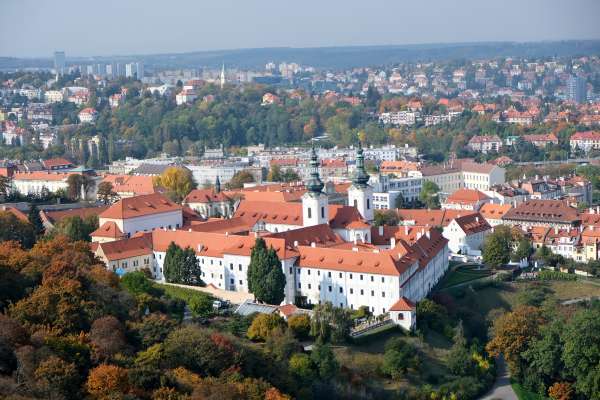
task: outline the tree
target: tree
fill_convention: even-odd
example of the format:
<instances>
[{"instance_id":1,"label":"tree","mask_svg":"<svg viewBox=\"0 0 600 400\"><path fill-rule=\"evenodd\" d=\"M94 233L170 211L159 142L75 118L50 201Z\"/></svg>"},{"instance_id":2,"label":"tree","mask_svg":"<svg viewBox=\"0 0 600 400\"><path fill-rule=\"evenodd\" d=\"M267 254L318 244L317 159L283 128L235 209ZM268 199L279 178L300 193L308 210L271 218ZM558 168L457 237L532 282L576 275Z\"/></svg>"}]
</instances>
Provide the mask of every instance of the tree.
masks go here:
<instances>
[{"instance_id":1,"label":"tree","mask_svg":"<svg viewBox=\"0 0 600 400\"><path fill-rule=\"evenodd\" d=\"M189 285L193 285L204 286L204 282L201 278L201 268L198 260L195 253L194 249L188 246L183 250L182 257L182 283Z\"/></svg>"},{"instance_id":2,"label":"tree","mask_svg":"<svg viewBox=\"0 0 600 400\"><path fill-rule=\"evenodd\" d=\"M394 379L398 379L402 377L402 374L405 374L409 368L417 368L419 364L416 348L399 337L395 337L390 339L386 342L382 370Z\"/></svg>"},{"instance_id":3,"label":"tree","mask_svg":"<svg viewBox=\"0 0 600 400\"><path fill-rule=\"evenodd\" d=\"M311 359L308 355L300 353L296 353L291 356L288 363L290 371L293 375L299 378L302 382L311 383L315 377L315 373L313 365Z\"/></svg>"},{"instance_id":4,"label":"tree","mask_svg":"<svg viewBox=\"0 0 600 400\"><path fill-rule=\"evenodd\" d=\"M374 226L397 226L399 222L398 216L395 210L375 210L374 221Z\"/></svg>"},{"instance_id":5,"label":"tree","mask_svg":"<svg viewBox=\"0 0 600 400\"><path fill-rule=\"evenodd\" d=\"M524 259L528 259L531 255L533 251L531 241L524 237L519 240L517 249L513 253L511 259L516 262Z\"/></svg>"},{"instance_id":6,"label":"tree","mask_svg":"<svg viewBox=\"0 0 600 400\"><path fill-rule=\"evenodd\" d=\"M79 375L74 364L67 362L56 356L51 356L40 363L35 372L36 383L49 399L75 398L78 391L79 381Z\"/></svg>"},{"instance_id":7,"label":"tree","mask_svg":"<svg viewBox=\"0 0 600 400\"><path fill-rule=\"evenodd\" d=\"M307 338L310 332L311 320L309 314L301 313L303 314L298 314L290 316L287 321L288 327L294 334L298 339L302 340Z\"/></svg>"},{"instance_id":8,"label":"tree","mask_svg":"<svg viewBox=\"0 0 600 400\"><path fill-rule=\"evenodd\" d=\"M97 193L97 197L103 204L107 205L112 203L116 199L118 195L114 190L113 184L107 181L103 181L98 186Z\"/></svg>"},{"instance_id":9,"label":"tree","mask_svg":"<svg viewBox=\"0 0 600 400\"><path fill-rule=\"evenodd\" d=\"M0 211L0 241L18 241L23 247L28 248L32 247L35 242L35 234L33 226L30 223L22 221L9 211Z\"/></svg>"},{"instance_id":10,"label":"tree","mask_svg":"<svg viewBox=\"0 0 600 400\"><path fill-rule=\"evenodd\" d=\"M90 340L93 346L95 355L97 360L107 361L113 358L118 353L124 352L127 348L127 344L125 336L124 328L118 319L112 316L108 315L95 320L92 324L89 334Z\"/></svg>"},{"instance_id":11,"label":"tree","mask_svg":"<svg viewBox=\"0 0 600 400\"><path fill-rule=\"evenodd\" d=\"M434 182L426 180L423 184L419 196L419 200L424 203L427 208L432 209L436 209L440 208L440 203L438 194L440 189Z\"/></svg>"},{"instance_id":12,"label":"tree","mask_svg":"<svg viewBox=\"0 0 600 400\"><path fill-rule=\"evenodd\" d=\"M529 346L524 355L527 362L527 368L523 382L526 387L539 393L546 393L550 385L554 382L560 379L564 371L564 366L561 358L563 351L563 345L561 337L564 330L564 321L557 319L551 323L540 328L540 337L534 339Z\"/></svg>"},{"instance_id":13,"label":"tree","mask_svg":"<svg viewBox=\"0 0 600 400\"><path fill-rule=\"evenodd\" d=\"M170 318L166 315L161 313L151 313L143 318L141 322L132 324L132 327L138 339L144 347L148 347L158 343L162 343L171 332L177 327L177 322Z\"/></svg>"},{"instance_id":14,"label":"tree","mask_svg":"<svg viewBox=\"0 0 600 400\"><path fill-rule=\"evenodd\" d=\"M473 362L469 350L467 347L467 342L464 333L462 321L459 321L459 323L455 329L454 341L453 345L448 354L447 363L448 367L453 374L461 376L467 376L472 372Z\"/></svg>"},{"instance_id":15,"label":"tree","mask_svg":"<svg viewBox=\"0 0 600 400\"><path fill-rule=\"evenodd\" d=\"M86 386L87 390L92 397L99 400L103 399L120 398L129 391L129 384L127 370L121 367L114 365L102 364L91 370L88 376Z\"/></svg>"},{"instance_id":16,"label":"tree","mask_svg":"<svg viewBox=\"0 0 600 400\"><path fill-rule=\"evenodd\" d=\"M12 181L10 177L2 175L0 175L0 200L1 198L4 202L9 195L11 190L12 185Z\"/></svg>"},{"instance_id":17,"label":"tree","mask_svg":"<svg viewBox=\"0 0 600 400\"><path fill-rule=\"evenodd\" d=\"M486 350L493 356L503 355L510 369L511 374L520 381L528 363L525 357L525 352L532 341L539 337L539 330L544 321L539 309L529 306L519 306L514 311L506 313L495 320L492 329L493 336L486 346Z\"/></svg>"},{"instance_id":18,"label":"tree","mask_svg":"<svg viewBox=\"0 0 600 400\"><path fill-rule=\"evenodd\" d=\"M403 193L398 193L398 194L394 202L394 208L398 209L402 209L403 208L405 204L405 200L402 194Z\"/></svg>"},{"instance_id":19,"label":"tree","mask_svg":"<svg viewBox=\"0 0 600 400\"><path fill-rule=\"evenodd\" d=\"M74 241L91 241L90 234L98 228L98 216L91 215L83 219L78 216L67 217L61 220L55 227L53 233L63 235Z\"/></svg>"},{"instance_id":20,"label":"tree","mask_svg":"<svg viewBox=\"0 0 600 400\"><path fill-rule=\"evenodd\" d=\"M173 283L179 283L183 281L183 273L182 269L183 259L183 250L178 245L173 242L171 242L168 247L166 252L163 271L164 271L165 281Z\"/></svg>"},{"instance_id":21,"label":"tree","mask_svg":"<svg viewBox=\"0 0 600 400\"><path fill-rule=\"evenodd\" d=\"M494 232L488 235L485 240L482 254L484 262L492 268L497 268L509 262L512 246L512 235L511 228L507 226L501 225L494 228Z\"/></svg>"},{"instance_id":22,"label":"tree","mask_svg":"<svg viewBox=\"0 0 600 400\"><path fill-rule=\"evenodd\" d=\"M311 321L311 335L323 341L330 341L334 343L342 343L348 337L352 323L351 315L350 311L344 308L340 308L334 307L329 301L316 306L313 311L313 315Z\"/></svg>"},{"instance_id":23,"label":"tree","mask_svg":"<svg viewBox=\"0 0 600 400\"><path fill-rule=\"evenodd\" d=\"M372 108L376 108L378 104L381 99L381 95L377 89L372 85L369 85L367 91L366 98L366 102L367 106Z\"/></svg>"},{"instance_id":24,"label":"tree","mask_svg":"<svg viewBox=\"0 0 600 400\"><path fill-rule=\"evenodd\" d=\"M282 269L281 264L275 250L272 248L267 249L265 239L258 237L256 241L251 253L251 258L248 270L248 288L258 301L270 304L280 304L285 297L284 291L286 282Z\"/></svg>"},{"instance_id":25,"label":"tree","mask_svg":"<svg viewBox=\"0 0 600 400\"><path fill-rule=\"evenodd\" d=\"M281 178L283 182L296 182L301 180L301 179L297 172L292 169L288 168L289 169L285 169L281 175Z\"/></svg>"},{"instance_id":26,"label":"tree","mask_svg":"<svg viewBox=\"0 0 600 400\"><path fill-rule=\"evenodd\" d=\"M574 387L577 393L591 400L596 400L600 399L600 308L597 304L596 306L577 312L569 322L565 328L562 337L564 344L562 358L567 374L575 378Z\"/></svg>"},{"instance_id":27,"label":"tree","mask_svg":"<svg viewBox=\"0 0 600 400\"><path fill-rule=\"evenodd\" d=\"M573 390L572 385L568 382L556 382L549 388L548 393L549 397L553 400L571 400L573 395Z\"/></svg>"},{"instance_id":28,"label":"tree","mask_svg":"<svg viewBox=\"0 0 600 400\"><path fill-rule=\"evenodd\" d=\"M252 340L263 341L267 340L267 339L275 329L285 327L285 321L279 315L275 314L257 314L254 318L249 328L247 333L247 337Z\"/></svg>"},{"instance_id":29,"label":"tree","mask_svg":"<svg viewBox=\"0 0 600 400\"><path fill-rule=\"evenodd\" d=\"M274 182L278 182L282 181L282 175L280 166L276 164L275 164L273 165L272 165L269 172L267 176L267 181Z\"/></svg>"},{"instance_id":30,"label":"tree","mask_svg":"<svg viewBox=\"0 0 600 400\"><path fill-rule=\"evenodd\" d=\"M231 190L234 189L242 189L245 183L250 183L255 182L255 178L250 172L246 170L242 170L235 173L231 179L227 184L227 188Z\"/></svg>"},{"instance_id":31,"label":"tree","mask_svg":"<svg viewBox=\"0 0 600 400\"><path fill-rule=\"evenodd\" d=\"M149 294L153 292L153 287L152 283L144 273L140 271L136 271L127 273L122 277L120 281L121 285L131 293L135 295L139 295L144 293Z\"/></svg>"},{"instance_id":32,"label":"tree","mask_svg":"<svg viewBox=\"0 0 600 400\"><path fill-rule=\"evenodd\" d=\"M44 227L40 216L38 207L34 204L33 203L30 207L28 214L28 219L30 223L33 227L36 235L41 235L44 231Z\"/></svg>"},{"instance_id":33,"label":"tree","mask_svg":"<svg viewBox=\"0 0 600 400\"><path fill-rule=\"evenodd\" d=\"M197 187L196 183L193 178L191 171L186 168L180 167L169 167L159 176L153 178L153 185L165 188L167 191L167 196L172 200L179 203L194 189Z\"/></svg>"},{"instance_id":34,"label":"tree","mask_svg":"<svg viewBox=\"0 0 600 400\"><path fill-rule=\"evenodd\" d=\"M84 199L90 189L94 184L93 179L86 175L78 174L71 174L67 179L68 186L67 191L68 197L72 200L80 200Z\"/></svg>"},{"instance_id":35,"label":"tree","mask_svg":"<svg viewBox=\"0 0 600 400\"><path fill-rule=\"evenodd\" d=\"M330 345L322 342L321 340L317 340L313 346L310 358L315 365L319 376L323 380L327 380L333 378L337 373L339 366Z\"/></svg>"}]
</instances>

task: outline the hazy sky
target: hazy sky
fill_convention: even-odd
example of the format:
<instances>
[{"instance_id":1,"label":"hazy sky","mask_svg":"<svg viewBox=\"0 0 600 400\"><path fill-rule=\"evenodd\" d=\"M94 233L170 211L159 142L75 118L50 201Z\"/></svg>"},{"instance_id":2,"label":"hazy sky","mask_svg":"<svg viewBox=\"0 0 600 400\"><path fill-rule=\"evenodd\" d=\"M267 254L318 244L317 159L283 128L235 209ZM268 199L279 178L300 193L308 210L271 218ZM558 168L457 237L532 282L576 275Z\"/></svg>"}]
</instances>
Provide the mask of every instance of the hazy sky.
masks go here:
<instances>
[{"instance_id":1,"label":"hazy sky","mask_svg":"<svg viewBox=\"0 0 600 400\"><path fill-rule=\"evenodd\" d=\"M348 45L396 44L508 40L513 41L530 41L568 39L600 39L600 0L305 0L293 1L277 0L0 0L0 56L50 56L54 50L65 50L68 56L135 54L278 46L305 47Z\"/></svg>"}]
</instances>

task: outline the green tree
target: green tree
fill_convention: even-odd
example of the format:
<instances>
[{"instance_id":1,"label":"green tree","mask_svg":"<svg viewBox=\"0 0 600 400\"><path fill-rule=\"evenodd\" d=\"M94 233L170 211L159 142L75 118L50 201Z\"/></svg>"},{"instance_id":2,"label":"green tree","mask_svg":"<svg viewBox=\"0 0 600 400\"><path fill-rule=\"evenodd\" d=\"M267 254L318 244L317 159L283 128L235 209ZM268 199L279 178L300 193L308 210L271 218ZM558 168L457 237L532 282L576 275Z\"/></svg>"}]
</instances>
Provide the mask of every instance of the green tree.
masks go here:
<instances>
[{"instance_id":1,"label":"green tree","mask_svg":"<svg viewBox=\"0 0 600 400\"><path fill-rule=\"evenodd\" d=\"M315 378L315 371L311 359L308 355L300 353L296 353L291 356L289 360L289 367L291 374L299 378L302 382L311 383Z\"/></svg>"},{"instance_id":2,"label":"green tree","mask_svg":"<svg viewBox=\"0 0 600 400\"><path fill-rule=\"evenodd\" d=\"M319 377L323 380L327 380L336 376L339 368L337 361L330 345L319 340L317 340L313 346L310 358L316 367Z\"/></svg>"},{"instance_id":3,"label":"green tree","mask_svg":"<svg viewBox=\"0 0 600 400\"><path fill-rule=\"evenodd\" d=\"M467 376L472 372L473 362L467 345L467 341L465 337L462 321L459 321L459 323L455 329L454 342L452 347L448 353L447 362L448 367L453 374L461 376Z\"/></svg>"},{"instance_id":4,"label":"green tree","mask_svg":"<svg viewBox=\"0 0 600 400\"><path fill-rule=\"evenodd\" d=\"M281 182L282 180L282 175L280 166L276 164L275 164L273 165L272 165L269 172L267 176L267 181L274 182Z\"/></svg>"},{"instance_id":5,"label":"green tree","mask_svg":"<svg viewBox=\"0 0 600 400\"><path fill-rule=\"evenodd\" d=\"M427 208L432 209L436 209L440 208L440 203L438 194L440 189L434 182L426 180L423 184L419 195L419 199Z\"/></svg>"},{"instance_id":6,"label":"green tree","mask_svg":"<svg viewBox=\"0 0 600 400\"><path fill-rule=\"evenodd\" d=\"M22 221L9 211L0 211L0 241L15 241L20 242L23 247L28 248L32 247L35 242L35 234L33 226L30 223Z\"/></svg>"},{"instance_id":7,"label":"green tree","mask_svg":"<svg viewBox=\"0 0 600 400\"><path fill-rule=\"evenodd\" d=\"M195 285L204 286L204 283L201 278L201 268L199 262L197 258L194 250L190 247L186 247L183 251L182 256L182 283L190 285Z\"/></svg>"},{"instance_id":8,"label":"green tree","mask_svg":"<svg viewBox=\"0 0 600 400\"><path fill-rule=\"evenodd\" d=\"M550 386L556 381L560 379L564 369L561 357L563 352L563 345L561 337L564 327L564 321L560 320L556 320L549 324L542 327L539 338L535 338L524 353L527 367L524 376L524 382L525 386L534 391L545 394Z\"/></svg>"},{"instance_id":9,"label":"green tree","mask_svg":"<svg viewBox=\"0 0 600 400\"><path fill-rule=\"evenodd\" d=\"M405 200L402 194L403 193L398 193L398 194L394 202L394 208L398 209L402 209L403 208L405 204Z\"/></svg>"},{"instance_id":10,"label":"green tree","mask_svg":"<svg viewBox=\"0 0 600 400\"><path fill-rule=\"evenodd\" d=\"M53 234L61 234L66 236L73 241L91 241L90 234L98 228L98 216L89 216L83 219L78 216L71 216L63 219L56 225L53 231Z\"/></svg>"},{"instance_id":11,"label":"green tree","mask_svg":"<svg viewBox=\"0 0 600 400\"><path fill-rule=\"evenodd\" d=\"M12 182L11 178L7 176L1 175L0 176L0 198L4 201L9 195L11 190Z\"/></svg>"},{"instance_id":12,"label":"green tree","mask_svg":"<svg viewBox=\"0 0 600 400\"><path fill-rule=\"evenodd\" d=\"M399 218L395 210L375 210L374 219L373 225L378 226L397 226L399 222Z\"/></svg>"},{"instance_id":13,"label":"green tree","mask_svg":"<svg viewBox=\"0 0 600 400\"><path fill-rule=\"evenodd\" d=\"M183 281L183 262L184 256L183 251L180 246L179 246L173 242L171 242L168 247L165 256L163 267L163 271L166 282L179 283Z\"/></svg>"},{"instance_id":14,"label":"green tree","mask_svg":"<svg viewBox=\"0 0 600 400\"><path fill-rule=\"evenodd\" d=\"M106 181L99 183L97 190L97 197L103 204L107 205L112 203L116 199L118 195L114 190L113 183Z\"/></svg>"},{"instance_id":15,"label":"green tree","mask_svg":"<svg viewBox=\"0 0 600 400\"><path fill-rule=\"evenodd\" d=\"M142 293L148 294L152 293L154 288L151 281L147 277L143 272L139 271L133 271L125 274L121 279L121 285L125 288L131 293L135 295L144 294Z\"/></svg>"},{"instance_id":16,"label":"green tree","mask_svg":"<svg viewBox=\"0 0 600 400\"><path fill-rule=\"evenodd\" d=\"M33 226L35 234L39 236L40 235L44 232L44 228L41 217L40 216L38 207L34 204L33 203L30 207L28 214L28 219L31 225Z\"/></svg>"},{"instance_id":17,"label":"green tree","mask_svg":"<svg viewBox=\"0 0 600 400\"><path fill-rule=\"evenodd\" d=\"M94 184L93 179L86 175L78 174L71 174L67 179L68 186L67 191L68 195L71 200L80 200L85 198L84 193L86 196L88 192L93 185Z\"/></svg>"},{"instance_id":18,"label":"green tree","mask_svg":"<svg viewBox=\"0 0 600 400\"><path fill-rule=\"evenodd\" d=\"M532 248L531 241L524 237L519 240L517 249L513 253L511 257L512 261L516 262L524 259L528 259L531 255L533 250Z\"/></svg>"},{"instance_id":19,"label":"green tree","mask_svg":"<svg viewBox=\"0 0 600 400\"><path fill-rule=\"evenodd\" d=\"M310 332L312 336L323 341L330 341L334 343L343 343L349 335L352 324L351 313L349 309L334 307L331 302L326 302L315 306L311 320L311 330Z\"/></svg>"},{"instance_id":20,"label":"green tree","mask_svg":"<svg viewBox=\"0 0 600 400\"><path fill-rule=\"evenodd\" d=\"M258 237L256 241L251 253L251 258L248 270L248 288L258 301L270 304L279 304L284 300L285 296L284 292L286 281L282 269L280 261L274 249L272 248L267 249L265 239Z\"/></svg>"},{"instance_id":21,"label":"green tree","mask_svg":"<svg viewBox=\"0 0 600 400\"><path fill-rule=\"evenodd\" d=\"M495 227L494 232L488 235L484 241L483 252L482 251L483 260L487 265L493 268L497 268L509 262L512 248L512 235L511 228L507 226L502 225Z\"/></svg>"},{"instance_id":22,"label":"green tree","mask_svg":"<svg viewBox=\"0 0 600 400\"><path fill-rule=\"evenodd\" d=\"M417 368L419 365L419 361L416 348L399 337L395 337L390 339L386 342L382 370L394 379L398 379L411 368Z\"/></svg>"},{"instance_id":23,"label":"green tree","mask_svg":"<svg viewBox=\"0 0 600 400\"><path fill-rule=\"evenodd\" d=\"M589 309L579 311L567 325L563 335L564 347L562 358L567 374L575 378L575 382L574 386L577 393L590 400L596 400L600 399L600 306L596 305Z\"/></svg>"}]
</instances>

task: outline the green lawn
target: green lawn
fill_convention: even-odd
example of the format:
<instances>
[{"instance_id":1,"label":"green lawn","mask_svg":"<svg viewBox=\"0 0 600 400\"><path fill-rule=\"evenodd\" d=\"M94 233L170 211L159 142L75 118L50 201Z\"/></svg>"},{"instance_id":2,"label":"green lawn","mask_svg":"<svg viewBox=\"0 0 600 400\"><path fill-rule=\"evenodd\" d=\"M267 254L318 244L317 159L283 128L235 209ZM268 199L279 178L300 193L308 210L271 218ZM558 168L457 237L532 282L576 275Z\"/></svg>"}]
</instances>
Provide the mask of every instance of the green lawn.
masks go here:
<instances>
[{"instance_id":1,"label":"green lawn","mask_svg":"<svg viewBox=\"0 0 600 400\"><path fill-rule=\"evenodd\" d=\"M477 265L468 264L464 264L451 269L447 272L438 285L438 289L443 289L467 282L490 276L493 273L488 269L477 269Z\"/></svg>"},{"instance_id":2,"label":"green lawn","mask_svg":"<svg viewBox=\"0 0 600 400\"><path fill-rule=\"evenodd\" d=\"M530 391L521 386L520 384L515 382L511 382L512 387L516 394L519 399L520 400L544 400L547 398L535 393Z\"/></svg>"}]
</instances>

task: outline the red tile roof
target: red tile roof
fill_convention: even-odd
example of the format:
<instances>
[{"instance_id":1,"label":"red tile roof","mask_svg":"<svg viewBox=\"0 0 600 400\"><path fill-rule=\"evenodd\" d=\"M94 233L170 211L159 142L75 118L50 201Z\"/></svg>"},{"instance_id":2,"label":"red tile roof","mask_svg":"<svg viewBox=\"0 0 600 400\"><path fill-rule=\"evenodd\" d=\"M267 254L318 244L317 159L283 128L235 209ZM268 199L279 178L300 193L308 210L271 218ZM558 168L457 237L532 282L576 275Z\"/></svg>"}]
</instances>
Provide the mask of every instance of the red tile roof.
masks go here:
<instances>
[{"instance_id":1,"label":"red tile roof","mask_svg":"<svg viewBox=\"0 0 600 400\"><path fill-rule=\"evenodd\" d=\"M42 210L40 214L42 220L46 220L52 224L56 224L65 218L77 216L84 219L90 216L100 215L103 212L108 209L108 206L100 206L98 207L86 207L63 210Z\"/></svg>"},{"instance_id":2,"label":"red tile roof","mask_svg":"<svg viewBox=\"0 0 600 400\"><path fill-rule=\"evenodd\" d=\"M90 234L90 237L100 237L118 239L125 237L123 233L114 221L107 221L100 227L96 230Z\"/></svg>"},{"instance_id":3,"label":"red tile roof","mask_svg":"<svg viewBox=\"0 0 600 400\"><path fill-rule=\"evenodd\" d=\"M397 209L396 212L401 221L414 221L414 225L427 226L438 226L445 227L454 219L460 216L475 214L475 211L459 210L448 210L444 209L438 210L412 209Z\"/></svg>"},{"instance_id":4,"label":"red tile roof","mask_svg":"<svg viewBox=\"0 0 600 400\"><path fill-rule=\"evenodd\" d=\"M148 215L170 212L177 211L181 212L182 208L180 205L174 203L163 195L158 193L136 196L134 197L121 199L101 214L99 218L122 219L133 218Z\"/></svg>"},{"instance_id":5,"label":"red tile roof","mask_svg":"<svg viewBox=\"0 0 600 400\"><path fill-rule=\"evenodd\" d=\"M152 254L152 249L151 242L148 235L144 235L142 236L108 242L98 244L97 253L101 248L101 250L109 261L113 261Z\"/></svg>"},{"instance_id":6,"label":"red tile roof","mask_svg":"<svg viewBox=\"0 0 600 400\"><path fill-rule=\"evenodd\" d=\"M416 308L415 304L405 297L403 296L395 303L391 306L389 311L414 311Z\"/></svg>"},{"instance_id":7,"label":"red tile roof","mask_svg":"<svg viewBox=\"0 0 600 400\"><path fill-rule=\"evenodd\" d=\"M43 166L47 169L51 169L55 167L72 166L73 164L72 162L64 158L54 158L42 161Z\"/></svg>"},{"instance_id":8,"label":"red tile roof","mask_svg":"<svg viewBox=\"0 0 600 400\"><path fill-rule=\"evenodd\" d=\"M226 195L222 192L217 193L212 189L195 189L190 192L184 199L184 203L188 204L191 203L204 203L227 202L232 200Z\"/></svg>"},{"instance_id":9,"label":"red tile roof","mask_svg":"<svg viewBox=\"0 0 600 400\"><path fill-rule=\"evenodd\" d=\"M474 203L481 201L487 200L491 199L486 194L478 190L470 189L458 189L448 197L447 202L450 203L457 203L461 204Z\"/></svg>"},{"instance_id":10,"label":"red tile roof","mask_svg":"<svg viewBox=\"0 0 600 400\"><path fill-rule=\"evenodd\" d=\"M487 221L479 213L468 215L455 218L456 222L466 234L472 234L486 231L491 229L491 227Z\"/></svg>"}]
</instances>

